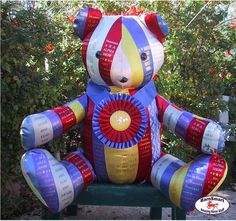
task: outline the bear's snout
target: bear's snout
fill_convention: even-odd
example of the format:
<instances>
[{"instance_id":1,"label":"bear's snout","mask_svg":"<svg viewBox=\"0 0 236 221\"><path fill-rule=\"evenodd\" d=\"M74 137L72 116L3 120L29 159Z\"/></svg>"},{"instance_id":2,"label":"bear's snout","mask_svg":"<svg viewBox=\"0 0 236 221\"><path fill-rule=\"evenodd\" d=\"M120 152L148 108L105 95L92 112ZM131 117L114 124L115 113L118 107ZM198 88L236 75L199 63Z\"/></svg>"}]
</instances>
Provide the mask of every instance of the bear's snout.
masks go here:
<instances>
[{"instance_id":1,"label":"bear's snout","mask_svg":"<svg viewBox=\"0 0 236 221\"><path fill-rule=\"evenodd\" d=\"M122 83L126 83L128 80L128 78L124 77L119 81Z\"/></svg>"}]
</instances>

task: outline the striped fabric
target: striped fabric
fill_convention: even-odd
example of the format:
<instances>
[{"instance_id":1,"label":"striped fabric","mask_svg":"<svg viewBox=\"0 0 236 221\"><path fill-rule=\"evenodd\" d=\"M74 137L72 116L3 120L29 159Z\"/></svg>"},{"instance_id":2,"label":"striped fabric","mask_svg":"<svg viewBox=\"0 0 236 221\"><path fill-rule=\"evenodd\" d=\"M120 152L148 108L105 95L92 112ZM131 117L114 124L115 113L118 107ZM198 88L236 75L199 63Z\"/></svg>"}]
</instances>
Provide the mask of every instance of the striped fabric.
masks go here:
<instances>
[{"instance_id":1,"label":"striped fabric","mask_svg":"<svg viewBox=\"0 0 236 221\"><path fill-rule=\"evenodd\" d=\"M80 151L76 151L69 154L65 157L63 161L57 161L48 151L41 149L37 149L35 150L31 150L24 154L21 161L21 166L23 174L28 184L36 195L44 205L48 207L52 212L56 212L60 211L70 204L77 196L81 191L94 181L95 175L91 166Z\"/></svg>"},{"instance_id":2,"label":"striped fabric","mask_svg":"<svg viewBox=\"0 0 236 221\"><path fill-rule=\"evenodd\" d=\"M164 59L164 53L163 46L159 41L155 35L151 32L149 30L140 17L128 16L103 16L98 25L92 34L89 39L85 38L83 49L83 59L91 78L96 84L129 88L137 88L146 84L156 74L163 63ZM123 78L128 79L127 82L120 82Z\"/></svg>"},{"instance_id":3,"label":"striped fabric","mask_svg":"<svg viewBox=\"0 0 236 221\"><path fill-rule=\"evenodd\" d=\"M148 125L145 133L142 139L135 145L131 147L122 149L118 149L106 146L98 139L92 131L92 119L94 108L94 104L89 98L88 105L87 116L86 116L83 128L82 136L83 144L84 151L86 156L94 167L96 173L97 179L101 182L106 182L110 181L114 183L130 183L137 182L143 180L148 180L151 170L152 162L155 162L160 155L160 125L157 121L157 110L154 106L156 105L154 100L146 109L147 114L149 119L155 116L156 121L154 123L153 119L148 121ZM159 135L158 138L155 136Z\"/></svg>"},{"instance_id":4,"label":"striped fabric","mask_svg":"<svg viewBox=\"0 0 236 221\"><path fill-rule=\"evenodd\" d=\"M200 150L205 153L209 153L222 152L224 148L224 143L221 141L224 140L224 134L221 127L214 122L208 119L202 118L181 109L172 104L162 97L163 96L158 95L156 99L159 112L159 120L163 123L165 127L174 132L179 136L185 140L188 144Z\"/></svg>"},{"instance_id":5,"label":"striped fabric","mask_svg":"<svg viewBox=\"0 0 236 221\"><path fill-rule=\"evenodd\" d=\"M200 198L208 195L215 191L222 183L227 173L227 165L225 161L221 156L217 154L209 155L201 155L194 160L186 164L180 160L168 154L166 154L159 159L154 165L152 169L151 176L151 180L152 184L156 187L177 206L187 211L192 211L195 207L195 202Z\"/></svg>"},{"instance_id":6,"label":"striped fabric","mask_svg":"<svg viewBox=\"0 0 236 221\"><path fill-rule=\"evenodd\" d=\"M22 123L20 132L21 136L22 146L26 149L33 148L39 146L59 137L62 133L67 131L74 126L79 122L85 117L85 113L87 106L87 96L83 95L62 106L57 107L53 109L45 111L41 113L31 115L25 118Z\"/></svg>"}]
</instances>

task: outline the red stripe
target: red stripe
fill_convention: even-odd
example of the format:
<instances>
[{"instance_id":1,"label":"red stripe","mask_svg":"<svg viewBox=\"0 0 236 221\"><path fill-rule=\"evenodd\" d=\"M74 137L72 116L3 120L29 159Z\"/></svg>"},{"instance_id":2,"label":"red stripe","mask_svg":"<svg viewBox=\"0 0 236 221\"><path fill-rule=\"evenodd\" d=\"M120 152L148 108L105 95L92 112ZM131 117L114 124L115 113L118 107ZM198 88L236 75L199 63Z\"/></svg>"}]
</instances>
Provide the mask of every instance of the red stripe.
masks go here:
<instances>
[{"instance_id":1,"label":"red stripe","mask_svg":"<svg viewBox=\"0 0 236 221\"><path fill-rule=\"evenodd\" d=\"M162 97L163 96L158 95L157 97L156 95L156 99L158 110L158 118L160 122L163 122L163 119L164 113L166 109L170 104L167 100Z\"/></svg>"},{"instance_id":2,"label":"red stripe","mask_svg":"<svg viewBox=\"0 0 236 221\"><path fill-rule=\"evenodd\" d=\"M79 170L81 173L83 178L84 184L83 188L86 189L88 185L92 184L93 182L93 174L91 170L81 156L77 154L73 153L69 153L69 154L65 156L64 160L66 160L70 162L76 166Z\"/></svg>"},{"instance_id":3,"label":"red stripe","mask_svg":"<svg viewBox=\"0 0 236 221\"><path fill-rule=\"evenodd\" d=\"M83 35L84 37L89 33L93 31L95 29L99 22L102 17L101 11L99 10L94 9L92 8L88 8L88 14L86 20L85 28L84 31L84 35Z\"/></svg>"},{"instance_id":4,"label":"red stripe","mask_svg":"<svg viewBox=\"0 0 236 221\"><path fill-rule=\"evenodd\" d=\"M92 165L94 169L95 168L93 156L93 137L92 120L94 108L94 104L93 103L89 98L88 101L88 108L84 122L83 126L82 139L82 147L83 145L85 155Z\"/></svg>"},{"instance_id":5,"label":"red stripe","mask_svg":"<svg viewBox=\"0 0 236 221\"><path fill-rule=\"evenodd\" d=\"M59 106L61 107L57 107L51 110L58 114L59 117L61 121L63 126L63 130L66 131L73 127L76 123L76 117L73 111L67 106Z\"/></svg>"},{"instance_id":6,"label":"red stripe","mask_svg":"<svg viewBox=\"0 0 236 221\"><path fill-rule=\"evenodd\" d=\"M145 22L149 29L153 34L157 36L158 40L162 43L163 43L165 39L165 35L162 32L158 23L157 19L157 15L155 14L149 14L145 16Z\"/></svg>"},{"instance_id":7,"label":"red stripe","mask_svg":"<svg viewBox=\"0 0 236 221\"><path fill-rule=\"evenodd\" d=\"M91 33L89 33L83 41L82 48L82 57L84 65L85 65L87 71L87 64L86 60L87 56L87 50L90 39L92 35L92 31Z\"/></svg>"},{"instance_id":8,"label":"red stripe","mask_svg":"<svg viewBox=\"0 0 236 221\"><path fill-rule=\"evenodd\" d=\"M131 96L135 94L137 91L137 89L128 89L129 93L130 96L131 94Z\"/></svg>"},{"instance_id":9,"label":"red stripe","mask_svg":"<svg viewBox=\"0 0 236 221\"><path fill-rule=\"evenodd\" d=\"M222 157L218 154L213 154L210 159L206 177L203 189L202 196L206 196L213 190L223 177L226 169L226 162L223 157Z\"/></svg>"},{"instance_id":10,"label":"red stripe","mask_svg":"<svg viewBox=\"0 0 236 221\"><path fill-rule=\"evenodd\" d=\"M100 112L99 121L100 129L102 134L107 137L110 141L115 142L127 142L131 140L137 133L139 129L141 122L141 118L140 113L136 106L135 106L131 103L127 101L121 100L117 101L113 101L104 106L103 110ZM121 110L127 112L131 118L131 123L129 127L126 130L122 131L117 131L111 127L110 122L110 116L111 116L113 112L118 111L116 110Z\"/></svg>"},{"instance_id":11,"label":"red stripe","mask_svg":"<svg viewBox=\"0 0 236 221\"><path fill-rule=\"evenodd\" d=\"M190 123L190 124L187 129L186 136L186 142L190 145L196 148L200 149L201 147L202 139L204 132L205 129L208 124L208 122L203 120L200 120L196 118L194 118Z\"/></svg>"},{"instance_id":12,"label":"red stripe","mask_svg":"<svg viewBox=\"0 0 236 221\"><path fill-rule=\"evenodd\" d=\"M122 29L122 19L120 16L114 23L110 29L103 44L101 51L101 56L99 60L99 71L102 78L108 85L113 85L113 84L110 77L110 72L113 59L113 58L118 46L121 39Z\"/></svg>"},{"instance_id":13,"label":"red stripe","mask_svg":"<svg viewBox=\"0 0 236 221\"><path fill-rule=\"evenodd\" d=\"M148 180L151 170L152 152L151 130L150 127L150 120L149 120L145 135L144 136L140 142L138 144L139 158L139 162L137 174L135 182L140 181L145 179ZM149 119L150 115L149 114L148 108L146 111Z\"/></svg>"}]
</instances>

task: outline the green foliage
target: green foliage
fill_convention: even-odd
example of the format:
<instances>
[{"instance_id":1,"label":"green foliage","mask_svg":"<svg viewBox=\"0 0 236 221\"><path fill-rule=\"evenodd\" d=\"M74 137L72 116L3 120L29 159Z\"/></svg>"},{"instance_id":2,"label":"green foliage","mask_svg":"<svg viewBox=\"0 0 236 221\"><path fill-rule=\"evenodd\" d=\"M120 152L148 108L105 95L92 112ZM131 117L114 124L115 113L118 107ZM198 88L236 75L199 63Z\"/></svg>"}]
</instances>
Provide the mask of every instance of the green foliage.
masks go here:
<instances>
[{"instance_id":1,"label":"green foliage","mask_svg":"<svg viewBox=\"0 0 236 221\"><path fill-rule=\"evenodd\" d=\"M143 8L145 12L158 12L166 19L170 26L171 32L165 43L166 53L165 63L159 73L159 78L157 82L158 92L179 106L199 115L217 120L219 111L225 108L230 110L230 123L236 123L235 86L235 57L225 55L225 51L235 48L236 37L235 31L227 25L217 26L226 16L226 11L221 9L226 8L230 2L212 1L201 13L190 26L186 27L188 23L204 4L204 1L158 1L148 2L143 0L139 2L135 1L98 1L83 3L74 0L72 1L42 1L39 8L36 1L24 5L20 2L4 2L1 6L1 40L2 106L1 116L2 120L2 165L1 178L2 191L1 195L2 201L2 218L8 219L30 210L39 204L26 185L20 172L20 159L24 151L21 145L19 133L21 123L25 116L45 110L62 104L84 92L88 78L82 62L80 50L81 46L80 41L73 35L71 25L67 19L67 15L71 16L83 6L90 6L99 8L106 12L117 14L128 9L132 4ZM187 161L199 153L169 132L165 132L163 136L163 149ZM47 147L51 151L60 150L65 153L67 147L73 148L79 146L77 127L56 141L51 142ZM230 164L235 156L235 148L228 148L224 155ZM233 96L228 106L220 101L220 97L223 93ZM49 44L53 45L51 51L46 52L45 47ZM45 71L45 58L48 62L50 68ZM227 74L223 79L219 75L223 72ZM212 74L209 74L214 67L216 71Z\"/></svg>"}]
</instances>

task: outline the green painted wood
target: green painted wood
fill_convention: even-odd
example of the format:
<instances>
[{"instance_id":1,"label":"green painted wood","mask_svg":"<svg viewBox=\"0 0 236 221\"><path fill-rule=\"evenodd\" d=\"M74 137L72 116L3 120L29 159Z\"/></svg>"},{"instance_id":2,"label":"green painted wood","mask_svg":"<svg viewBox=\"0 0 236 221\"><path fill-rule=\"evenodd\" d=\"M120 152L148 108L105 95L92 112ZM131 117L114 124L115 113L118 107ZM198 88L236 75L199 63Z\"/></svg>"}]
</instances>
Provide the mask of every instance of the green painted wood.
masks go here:
<instances>
[{"instance_id":1,"label":"green painted wood","mask_svg":"<svg viewBox=\"0 0 236 221\"><path fill-rule=\"evenodd\" d=\"M177 207L176 210L176 219L179 220L186 220L186 212L183 210Z\"/></svg>"},{"instance_id":2,"label":"green painted wood","mask_svg":"<svg viewBox=\"0 0 236 221\"><path fill-rule=\"evenodd\" d=\"M81 193L76 201L79 205L97 205L118 206L141 207L171 207L174 205L170 201L166 199L166 197L155 188L150 185L142 184L123 185L105 184L93 184Z\"/></svg>"},{"instance_id":3,"label":"green painted wood","mask_svg":"<svg viewBox=\"0 0 236 221\"><path fill-rule=\"evenodd\" d=\"M140 207L150 207L150 219L161 219L162 215L162 207L172 207L172 219L186 219L186 215L185 211L175 207L162 193L152 186L147 184L118 185L110 184L93 184L79 194L78 198L74 200L72 204L66 208L66 214L71 216L75 216L77 211L77 204L82 205L112 206L117 206ZM51 214L49 211L45 219L53 219L57 220L62 218L62 213Z\"/></svg>"},{"instance_id":4,"label":"green painted wood","mask_svg":"<svg viewBox=\"0 0 236 221\"><path fill-rule=\"evenodd\" d=\"M161 220L162 218L162 208L160 207L151 207L150 210L150 219L155 220Z\"/></svg>"},{"instance_id":5,"label":"green painted wood","mask_svg":"<svg viewBox=\"0 0 236 221\"><path fill-rule=\"evenodd\" d=\"M173 208L172 206L172 220L186 220L186 212L183 210L179 208L174 206Z\"/></svg>"}]
</instances>

